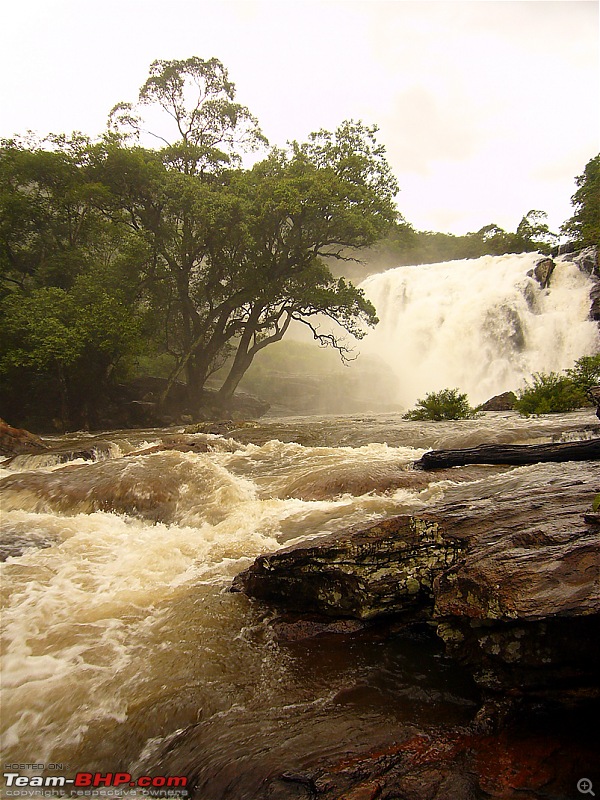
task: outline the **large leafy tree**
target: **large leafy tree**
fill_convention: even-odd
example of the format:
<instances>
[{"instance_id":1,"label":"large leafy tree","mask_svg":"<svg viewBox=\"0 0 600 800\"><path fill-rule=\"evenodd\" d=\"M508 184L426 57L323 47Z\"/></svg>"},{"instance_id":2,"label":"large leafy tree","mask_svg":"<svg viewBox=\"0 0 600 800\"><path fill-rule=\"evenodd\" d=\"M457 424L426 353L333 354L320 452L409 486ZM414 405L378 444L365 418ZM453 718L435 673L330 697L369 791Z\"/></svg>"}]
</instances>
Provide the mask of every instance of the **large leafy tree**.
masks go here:
<instances>
[{"instance_id":1,"label":"large leafy tree","mask_svg":"<svg viewBox=\"0 0 600 800\"><path fill-rule=\"evenodd\" d=\"M376 322L375 309L351 282L334 278L328 264L378 240L398 216L393 201L398 188L373 128L350 120L333 132L319 131L303 143L291 142L286 148L269 150L253 167L243 166L243 154L268 145L253 115L235 100L235 88L219 60L154 61L136 104L119 103L111 112L108 132L95 144L80 136L50 136L43 142L3 142L0 152L0 294L4 346L0 353L0 369L12 388L12 400L24 394L40 398L51 386L65 424L80 424L95 415L81 409L100 405L119 365L135 353L142 332L153 342L160 338L174 365L166 391L185 374L191 408L202 403L202 391L213 372L227 364L219 395L227 402L258 351L283 337L293 322L306 325L320 344L334 346L345 360L353 357L347 336L359 338Z\"/></svg>"},{"instance_id":2,"label":"large leafy tree","mask_svg":"<svg viewBox=\"0 0 600 800\"><path fill-rule=\"evenodd\" d=\"M221 397L228 400L257 352L284 335L292 320L307 323L320 343L333 345L344 355L348 349L338 332L323 332L309 319L328 317L341 329L360 338L361 323L375 324L375 312L359 290L342 280L335 281L323 258L343 258L348 247L362 248L380 237L396 216L393 200L397 187L382 149L375 140L376 130L355 122L343 123L335 133L317 132L305 144L293 143L285 150L274 149L250 170L240 168L241 151L266 143L249 111L234 102L235 91L219 61L190 60L154 63L137 105L118 104L110 118L120 138L108 139L98 166L101 181L110 187L112 212L144 236L157 258L156 287L168 299L172 347L177 346L177 361L172 380L185 370L191 402L200 400L200 391L213 371L230 356L234 359L221 389ZM122 131L128 129L140 137L147 128L140 115L149 104L165 111L179 138L157 151L129 147Z\"/></svg>"},{"instance_id":3,"label":"large leafy tree","mask_svg":"<svg viewBox=\"0 0 600 800\"><path fill-rule=\"evenodd\" d=\"M572 217L564 223L562 231L572 239L578 247L585 247L595 245L600 247L600 153L587 163L583 173L575 179L578 188L572 197L572 201L575 211Z\"/></svg>"},{"instance_id":4,"label":"large leafy tree","mask_svg":"<svg viewBox=\"0 0 600 800\"><path fill-rule=\"evenodd\" d=\"M333 133L322 131L312 135L306 144L292 143L287 151L275 150L241 179L235 188L246 200L247 239L238 259L238 281L241 276L248 297L231 316L239 330L233 363L220 392L224 400L231 395L257 352L269 344L282 338L292 320L307 326L320 344L336 347L344 359L351 353L345 333L359 339L364 335L365 326L376 324L375 310L358 289L343 279L335 280L327 264L329 259L343 259L349 248L363 248L382 236L396 216L393 199L397 186L375 137L376 131L359 123L345 122Z\"/></svg>"}]
</instances>

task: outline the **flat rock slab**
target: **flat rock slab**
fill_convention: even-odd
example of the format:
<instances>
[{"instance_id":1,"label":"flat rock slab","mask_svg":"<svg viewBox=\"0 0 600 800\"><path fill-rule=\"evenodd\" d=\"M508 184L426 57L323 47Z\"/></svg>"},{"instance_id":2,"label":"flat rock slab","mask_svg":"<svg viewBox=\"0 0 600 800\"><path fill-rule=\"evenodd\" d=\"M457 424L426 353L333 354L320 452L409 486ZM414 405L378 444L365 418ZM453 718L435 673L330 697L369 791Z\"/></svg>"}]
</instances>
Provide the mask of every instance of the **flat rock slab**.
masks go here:
<instances>
[{"instance_id":1,"label":"flat rock slab","mask_svg":"<svg viewBox=\"0 0 600 800\"><path fill-rule=\"evenodd\" d=\"M492 476L488 481L458 485L447 491L447 501L428 511L385 519L364 528L345 531L257 558L253 565L234 579L234 590L292 608L362 618L404 610L408 604L435 603L435 616L462 616L479 619L536 620L551 616L574 616L600 613L600 527L586 515L600 484L600 465L590 461L568 465L542 465Z\"/></svg>"}]
</instances>

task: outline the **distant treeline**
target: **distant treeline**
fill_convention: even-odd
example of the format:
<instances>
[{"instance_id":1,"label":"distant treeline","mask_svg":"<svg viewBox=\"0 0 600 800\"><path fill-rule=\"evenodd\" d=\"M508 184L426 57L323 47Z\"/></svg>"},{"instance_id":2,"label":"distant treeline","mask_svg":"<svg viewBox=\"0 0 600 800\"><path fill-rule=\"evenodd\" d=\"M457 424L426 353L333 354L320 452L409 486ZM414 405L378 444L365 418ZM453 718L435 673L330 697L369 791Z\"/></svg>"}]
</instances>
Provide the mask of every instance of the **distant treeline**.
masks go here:
<instances>
[{"instance_id":1,"label":"distant treeline","mask_svg":"<svg viewBox=\"0 0 600 800\"><path fill-rule=\"evenodd\" d=\"M459 235L430 231L419 231L401 217L385 237L360 257L373 268L431 263L493 255L538 251L548 254L557 244L559 235L550 231L546 222L547 214L539 210L530 210L521 220L514 232L506 231L494 223L486 225L477 231ZM575 212L561 227L559 233L569 238L575 247L581 248L593 245L600 246L600 153L589 161L583 173L574 180L578 188L572 198Z\"/></svg>"}]
</instances>

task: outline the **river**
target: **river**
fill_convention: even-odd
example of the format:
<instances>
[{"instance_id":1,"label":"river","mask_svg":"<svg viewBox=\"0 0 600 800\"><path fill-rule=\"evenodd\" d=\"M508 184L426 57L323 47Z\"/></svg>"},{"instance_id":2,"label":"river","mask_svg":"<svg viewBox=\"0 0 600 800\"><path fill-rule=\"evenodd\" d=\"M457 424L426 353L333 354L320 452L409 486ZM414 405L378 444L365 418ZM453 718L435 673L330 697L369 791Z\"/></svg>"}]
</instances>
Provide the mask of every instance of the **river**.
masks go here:
<instances>
[{"instance_id":1,"label":"river","mask_svg":"<svg viewBox=\"0 0 600 800\"><path fill-rule=\"evenodd\" d=\"M529 443L589 438L600 430L593 410L526 420L511 412L489 412L474 420L442 423L407 422L398 414L269 418L220 436L200 433L192 437L206 452L157 451L156 444L172 441L183 429L124 431L93 435L81 433L53 439L51 444L90 451L88 457L62 464L52 455L18 456L0 465L2 500L2 599L3 667L2 759L4 764L57 764L69 776L79 771L154 774L177 767L169 755L192 736L186 771L196 798L263 798L260 787L269 775L303 768L324 757L337 757L402 737L414 724L467 722L477 709L477 692L468 675L447 660L433 637L421 633L354 637L334 636L298 642L279 642L268 623L273 611L228 590L233 577L260 554L385 516L432 505L460 483L476 496L489 480L502 492L503 468L482 466L452 477L413 472L411 463L429 448L470 446L485 442ZM530 467L510 471L512 481Z\"/></svg>"}]
</instances>

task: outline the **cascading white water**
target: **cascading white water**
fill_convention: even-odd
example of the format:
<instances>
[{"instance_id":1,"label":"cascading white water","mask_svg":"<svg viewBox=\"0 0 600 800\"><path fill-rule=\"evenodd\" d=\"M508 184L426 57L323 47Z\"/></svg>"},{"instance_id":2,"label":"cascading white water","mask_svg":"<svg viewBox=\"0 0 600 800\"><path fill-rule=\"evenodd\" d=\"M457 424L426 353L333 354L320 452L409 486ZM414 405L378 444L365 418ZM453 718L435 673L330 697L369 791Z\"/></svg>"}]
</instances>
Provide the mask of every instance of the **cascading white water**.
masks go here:
<instances>
[{"instance_id":1,"label":"cascading white water","mask_svg":"<svg viewBox=\"0 0 600 800\"><path fill-rule=\"evenodd\" d=\"M427 393L445 388L457 388L467 393L471 404L480 403L501 392L520 389L534 372L560 371L573 365L579 357L597 352L600 343L596 323L589 319L591 279L572 262L557 259L549 287L543 290L535 279L527 274L541 258L540 253L527 253L395 268L370 276L361 286L376 308L381 323L361 344L361 352L380 356L398 376L398 393L396 401L408 407Z\"/></svg>"}]
</instances>

